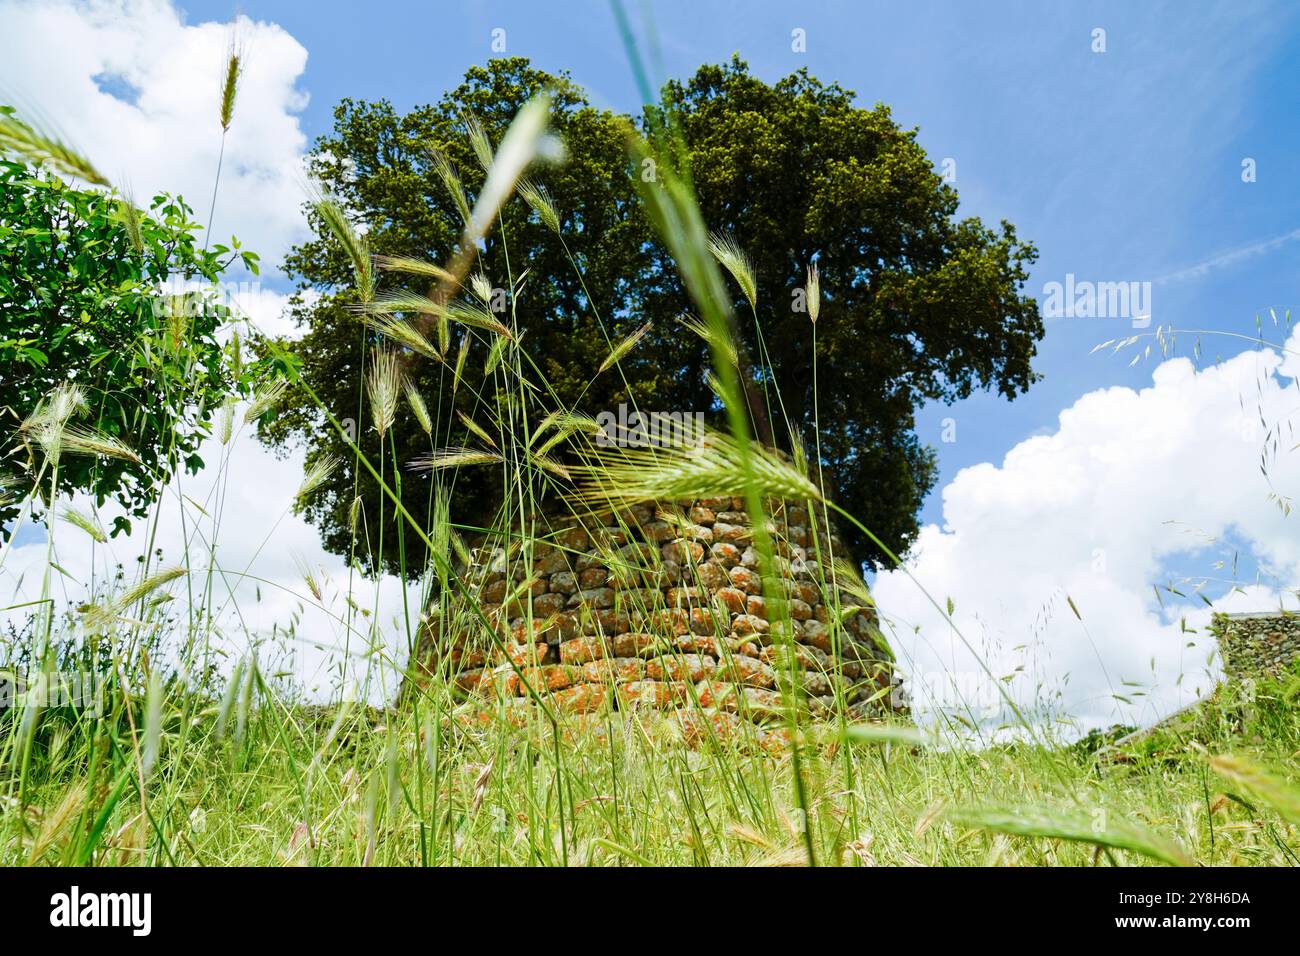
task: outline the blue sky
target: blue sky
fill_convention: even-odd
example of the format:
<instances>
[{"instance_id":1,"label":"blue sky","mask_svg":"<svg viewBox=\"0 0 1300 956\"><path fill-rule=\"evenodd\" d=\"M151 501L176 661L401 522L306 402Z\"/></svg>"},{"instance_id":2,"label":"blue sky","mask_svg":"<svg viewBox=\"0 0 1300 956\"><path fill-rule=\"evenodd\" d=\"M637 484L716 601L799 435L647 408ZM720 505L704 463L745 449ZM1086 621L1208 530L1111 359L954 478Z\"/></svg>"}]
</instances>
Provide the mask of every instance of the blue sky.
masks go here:
<instances>
[{"instance_id":1,"label":"blue sky","mask_svg":"<svg viewBox=\"0 0 1300 956\"><path fill-rule=\"evenodd\" d=\"M750 3L658 2L648 8L661 46L663 75L678 77L737 52L769 82L801 67L856 91L862 104L888 103L902 125L920 127L920 140L935 161L955 159L962 213L1012 221L1041 251L1028 291L1037 296L1051 280L1153 281L1300 229L1300 165L1299 9L1278 3L1202 4L1193 18L1184 4L1093 3L1073 6L1035 3ZM277 22L308 49L301 87L311 96L300 123L311 138L329 128L332 107L343 97L390 99L400 110L433 100L458 81L466 68L489 57L493 29L505 29L507 49L550 70L567 69L597 103L634 112L640 101L609 5L471 2L375 4L359 14L353 4L244 1L238 11L253 19ZM1000 457L1022 438L1055 427L1058 412L1081 394L1106 384L1139 385L1149 378L1149 364L1089 351L1099 342L1132 332L1123 319L1052 319L1036 365L1044 379L1016 403L981 395L952 407L930 406L919 415L918 432L940 450L940 489L963 466ZM1153 285L1153 324L1253 332L1255 313L1296 303L1300 277L1300 241L1290 240L1204 272ZM191 20L222 20L233 12L229 3L183 2ZM1222 339L1205 345L1206 354L1233 354L1245 345ZM806 30L806 53L791 51L791 30ZM940 520L938 493L930 497L922 518ZM1256 182L1243 183L1241 162L1256 160ZM945 418L956 420L956 442L941 442ZM1093 53L1095 28L1105 29L1106 52ZM629 7L635 24L645 8Z\"/></svg>"}]
</instances>

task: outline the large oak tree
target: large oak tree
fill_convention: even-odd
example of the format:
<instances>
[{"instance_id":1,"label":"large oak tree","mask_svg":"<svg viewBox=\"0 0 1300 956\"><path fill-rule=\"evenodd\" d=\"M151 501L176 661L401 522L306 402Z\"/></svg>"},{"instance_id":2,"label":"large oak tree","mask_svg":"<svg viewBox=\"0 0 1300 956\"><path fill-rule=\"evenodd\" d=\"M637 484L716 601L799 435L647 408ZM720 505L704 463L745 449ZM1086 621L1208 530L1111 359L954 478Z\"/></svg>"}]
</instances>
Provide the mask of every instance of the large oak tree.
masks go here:
<instances>
[{"instance_id":1,"label":"large oak tree","mask_svg":"<svg viewBox=\"0 0 1300 956\"><path fill-rule=\"evenodd\" d=\"M973 218L957 219L958 194L940 178L912 131L900 129L885 106L860 108L852 92L799 72L769 86L736 59L724 66L705 66L686 82L667 84L661 105L681 131L696 191L709 228L733 236L754 263L755 305L736 286L737 323L758 390L775 397L809 450L818 446L834 496L898 553L906 549L917 532L917 511L935 479L934 453L914 434L914 410L925 400L953 401L985 388L1014 398L1035 379L1030 363L1044 330L1034 300L1021 292L1036 251L1006 221L992 228ZM472 196L484 180L463 125L471 115L497 143L521 105L544 89L553 96L552 127L567 145L567 161L536 172L562 218L563 243L524 201L510 203L479 254L481 269L498 284L528 268L527 293L512 305L525 346L562 401L591 416L633 399L642 409L713 410L707 345L675 320L691 306L665 250L655 240L637 202L626 138L628 119L591 106L566 75L553 77L514 57L471 69L462 86L402 116L387 102L342 101L336 109L334 131L314 144L312 169L364 230L374 253L444 262L454 251L461 223L458 205L435 170L434 155L450 158ZM320 296L301 295L293 308L307 332L298 346L306 379L336 417L356 417L366 335L354 312L349 260L317 220L317 238L293 249L286 268ZM345 554L353 541L349 510L358 492L371 529L382 519L382 495L367 474L335 473L308 510L329 548ZM484 388L481 355L466 366L468 387L452 395L449 371L434 361L415 366L418 386L444 412L435 441L460 445L468 433L446 413L452 407L471 417L482 413L473 396ZM263 435L281 447L304 440L313 459L343 451L313 403L300 400L263 425ZM452 517L466 523L487 523L503 496L497 472L456 484ZM621 374L592 377L614 341L649 320L653 329L621 363ZM808 265L816 263L823 295L816 329L817 389L813 389L813 327L798 301ZM431 441L408 415L390 433L399 461L427 454ZM407 480L403 503L421 520L428 518L428 485ZM866 541L849 536L860 558L879 562L884 556ZM378 437L363 428L359 440L368 454L378 455ZM789 444L779 412L771 432L778 444ZM384 547L385 564L396 568L396 543Z\"/></svg>"}]
</instances>

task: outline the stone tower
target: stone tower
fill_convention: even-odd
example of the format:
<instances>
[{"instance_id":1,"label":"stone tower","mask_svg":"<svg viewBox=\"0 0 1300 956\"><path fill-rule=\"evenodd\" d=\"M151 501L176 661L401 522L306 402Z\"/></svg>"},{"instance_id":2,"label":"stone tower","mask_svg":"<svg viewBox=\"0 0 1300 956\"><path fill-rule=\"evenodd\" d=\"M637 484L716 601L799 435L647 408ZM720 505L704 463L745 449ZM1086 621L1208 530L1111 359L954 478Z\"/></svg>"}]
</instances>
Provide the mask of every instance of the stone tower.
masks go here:
<instances>
[{"instance_id":1,"label":"stone tower","mask_svg":"<svg viewBox=\"0 0 1300 956\"><path fill-rule=\"evenodd\" d=\"M1300 657L1300 615L1276 611L1227 614L1217 613L1213 615L1211 629L1218 641L1226 679L1232 681L1252 680L1266 676L1278 678Z\"/></svg>"},{"instance_id":2,"label":"stone tower","mask_svg":"<svg viewBox=\"0 0 1300 956\"><path fill-rule=\"evenodd\" d=\"M741 498L708 498L585 514L536 517L532 533L507 546L499 535L470 541L464 578L488 623L459 599L447 598L427 617L412 675L420 686L432 678L452 681L461 692L505 704L510 713L523 713L535 695L545 696L557 711L580 714L645 707L674 712L690 736L706 721L716 729L755 732L763 742L780 743L772 726L783 716L783 690L796 686L811 716L828 716L844 705L852 720L881 715L890 709L893 661L866 586L837 535L802 503L768 502L768 528L774 542L776 595L764 593L750 520Z\"/></svg>"}]
</instances>

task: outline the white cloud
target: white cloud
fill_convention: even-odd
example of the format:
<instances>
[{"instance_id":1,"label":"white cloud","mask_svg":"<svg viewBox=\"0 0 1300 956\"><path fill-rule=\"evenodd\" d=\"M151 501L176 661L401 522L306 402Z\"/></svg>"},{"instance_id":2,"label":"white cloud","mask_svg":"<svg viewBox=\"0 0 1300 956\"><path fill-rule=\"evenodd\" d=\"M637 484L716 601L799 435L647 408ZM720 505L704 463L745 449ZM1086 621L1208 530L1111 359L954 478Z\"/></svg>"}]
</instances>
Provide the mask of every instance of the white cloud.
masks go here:
<instances>
[{"instance_id":1,"label":"white cloud","mask_svg":"<svg viewBox=\"0 0 1300 956\"><path fill-rule=\"evenodd\" d=\"M211 579L217 631L210 645L230 655L226 667L256 644L263 667L291 672L304 687L322 697L331 696L344 647L348 649L349 688L370 678L369 699L379 703L395 689L394 671L383 662L404 666L407 649L401 583L386 575L377 587L354 572L350 583L346 562L323 551L317 531L290 509L302 477L302 451L295 451L279 462L246 430L224 447L214 437L199 450L207 465L197 476L184 475L170 483L159 506L157 527L136 519L132 532L96 546L84 531L62 520L54 523L54 562L66 575L53 574L52 592L61 610L78 605L103 589L120 563L130 585L138 575L137 556L155 547L163 551L153 570L179 564L188 552L198 606L209 567L220 569ZM0 567L0 608L40 599L47 547L42 535L15 546ZM191 604L184 578L169 585L179 614L186 615ZM0 613L0 620L21 630L31 607ZM102 527L109 528L120 509L109 505L97 513ZM410 585L407 592L412 615L417 617L421 606L418 586ZM318 602L303 577L309 570L323 591ZM352 600L369 614L355 615L347 626L349 586ZM80 495L71 503L85 512L93 512L93 501Z\"/></svg>"},{"instance_id":2,"label":"white cloud","mask_svg":"<svg viewBox=\"0 0 1300 956\"><path fill-rule=\"evenodd\" d=\"M306 329L298 326L287 310L292 294L265 288L259 280L246 278L236 281L219 281L215 286L204 281L188 280L174 277L158 287L165 295L177 295L198 290L211 297L216 304L227 309L238 321L227 322L217 332L217 337L224 345L238 328L242 331L254 331L267 336L291 339L297 339L305 334ZM309 304L316 302L320 296L318 290L307 288L301 291L302 299Z\"/></svg>"},{"instance_id":3,"label":"white cloud","mask_svg":"<svg viewBox=\"0 0 1300 956\"><path fill-rule=\"evenodd\" d=\"M268 336L295 339L301 337L306 330L298 327L290 316L285 312L290 296L260 287L238 288L231 298L231 309L248 320L254 329ZM318 298L319 294L314 289L306 289L303 294L306 301L311 302Z\"/></svg>"},{"instance_id":4,"label":"white cloud","mask_svg":"<svg viewBox=\"0 0 1300 956\"><path fill-rule=\"evenodd\" d=\"M962 470L943 491L944 525L924 527L909 563L912 573L942 605L951 597L958 627L998 677L1018 673L1010 688L1022 703L1059 690L1058 711L1073 715L1083 728L1118 723L1149 723L1211 688L1218 665L1206 666L1214 642L1206 628L1211 610L1192 593L1197 581L1182 584L1187 600L1166 593L1162 609L1153 588L1181 577L1214 579L1203 589L1221 611L1277 608L1282 593L1300 583L1300 534L1269 494L1300 489L1300 457L1288 425L1297 409L1294 387L1300 361L1254 350L1198 372L1186 357L1159 363L1147 389L1107 388L1088 393L1060 414L1057 431L1020 442L999 466L988 462ZM989 699L975 659L906 574L896 570L878 575L874 593L885 614L895 619L894 643L925 708L926 689L946 685L933 674L951 671ZM1257 560L1262 576L1238 593L1228 593L1235 547L1245 568ZM1267 428L1281 423L1283 439L1265 477L1259 468ZM1194 634L1182 632L1183 615Z\"/></svg>"},{"instance_id":5,"label":"white cloud","mask_svg":"<svg viewBox=\"0 0 1300 956\"><path fill-rule=\"evenodd\" d=\"M58 0L0 0L0 100L10 99L23 112L35 108L116 183L130 188L141 205L159 191L182 194L206 224L221 142L218 101L232 31L228 23L187 24L168 0L93 0L87 4ZM278 25L239 18L236 35L246 55L233 122L228 135L213 230L213 241L226 241L232 233L274 268L291 243L303 237L306 225L301 214L301 159L307 143L296 116L306 105L306 95L296 87L306 65L307 51Z\"/></svg>"}]
</instances>

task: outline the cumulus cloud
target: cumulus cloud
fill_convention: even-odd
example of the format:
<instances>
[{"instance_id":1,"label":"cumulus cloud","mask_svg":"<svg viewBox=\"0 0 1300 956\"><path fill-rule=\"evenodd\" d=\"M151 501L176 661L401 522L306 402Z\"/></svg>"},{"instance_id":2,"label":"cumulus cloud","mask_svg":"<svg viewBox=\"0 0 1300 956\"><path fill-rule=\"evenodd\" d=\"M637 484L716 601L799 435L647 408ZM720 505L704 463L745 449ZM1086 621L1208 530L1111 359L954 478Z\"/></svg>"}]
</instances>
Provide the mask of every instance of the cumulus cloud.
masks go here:
<instances>
[{"instance_id":1,"label":"cumulus cloud","mask_svg":"<svg viewBox=\"0 0 1300 956\"><path fill-rule=\"evenodd\" d=\"M206 223L221 142L218 102L225 61L232 39L231 25L213 22L187 24L168 0L0 0L0 99L48 120L117 184L130 189L141 205L158 192L181 193ZM301 160L307 142L296 115L306 106L306 94L296 86L306 65L307 50L278 25L239 17L233 32L245 56L234 120L228 135L213 230L214 241L227 240L232 233L271 264L278 263L290 244L302 237L306 228L301 212Z\"/></svg>"},{"instance_id":2,"label":"cumulus cloud","mask_svg":"<svg viewBox=\"0 0 1300 956\"><path fill-rule=\"evenodd\" d=\"M199 450L207 465L197 476L182 475L168 486L157 509L157 523L136 521L131 533L96 545L82 529L62 520L53 524L54 564L64 573L52 575L52 593L61 612L104 594L120 564L128 586L140 575L137 557L160 548L152 569L183 564L187 555L193 573L168 587L182 618L189 613L191 586L199 606L210 568L215 627L210 644L222 657L227 671L237 659L255 648L266 672L284 671L315 697L330 698L340 687L361 692L376 704L392 696L407 650L402 583L390 575L376 582L349 571L345 561L322 550L317 531L290 509L303 477L303 455L300 449L279 462L246 430L225 446L211 438ZM43 535L15 545L0 567L0 608L40 600L48 545ZM22 631L30 606L0 612L0 621ZM413 617L421 608L419 585L410 584L405 591ZM108 529L121 510L112 504L96 513L101 525ZM69 504L93 514L93 501L81 494ZM321 594L314 595L308 574ZM349 611L349 596L359 610Z\"/></svg>"},{"instance_id":3,"label":"cumulus cloud","mask_svg":"<svg viewBox=\"0 0 1300 956\"><path fill-rule=\"evenodd\" d=\"M1117 387L1091 391L1061 413L1056 431L1020 442L997 464L985 463L962 470L943 491L943 524L924 527L907 565L915 581L897 569L877 575L874 594L892 624L894 641L919 709L935 717L944 708L971 701L977 717L997 712L1000 699L977 662L979 657L1020 703L1072 716L1079 730L1119 723L1148 724L1211 689L1219 673L1204 595L1221 611L1260 610L1295 605L1294 589L1300 574L1300 535L1276 497L1300 488L1300 464L1289 422L1298 408L1295 388L1300 362L1271 351L1250 351L1199 371L1188 358L1171 358L1154 368L1150 386L1139 390ZM944 607L951 599L955 628L928 602L917 581Z\"/></svg>"},{"instance_id":4,"label":"cumulus cloud","mask_svg":"<svg viewBox=\"0 0 1300 956\"><path fill-rule=\"evenodd\" d=\"M254 332L266 336L293 340L301 337L308 331L296 323L291 314L287 311L292 295L265 287L258 279L250 278L218 282L215 286L205 281L183 279L179 277L173 277L158 287L163 295L178 295L189 292L202 292L228 311L233 320L224 324L217 332L218 339L225 343L238 328L242 332ZM321 294L311 287L299 292L304 302L310 304L318 300Z\"/></svg>"},{"instance_id":5,"label":"cumulus cloud","mask_svg":"<svg viewBox=\"0 0 1300 956\"><path fill-rule=\"evenodd\" d=\"M257 285L247 286L242 285L232 290L229 303L233 313L241 317L254 329L264 335L277 338L296 339L305 334L306 329L300 328L286 312L290 295L273 291ZM311 288L302 292L304 301L310 303L319 298L319 293Z\"/></svg>"}]
</instances>

